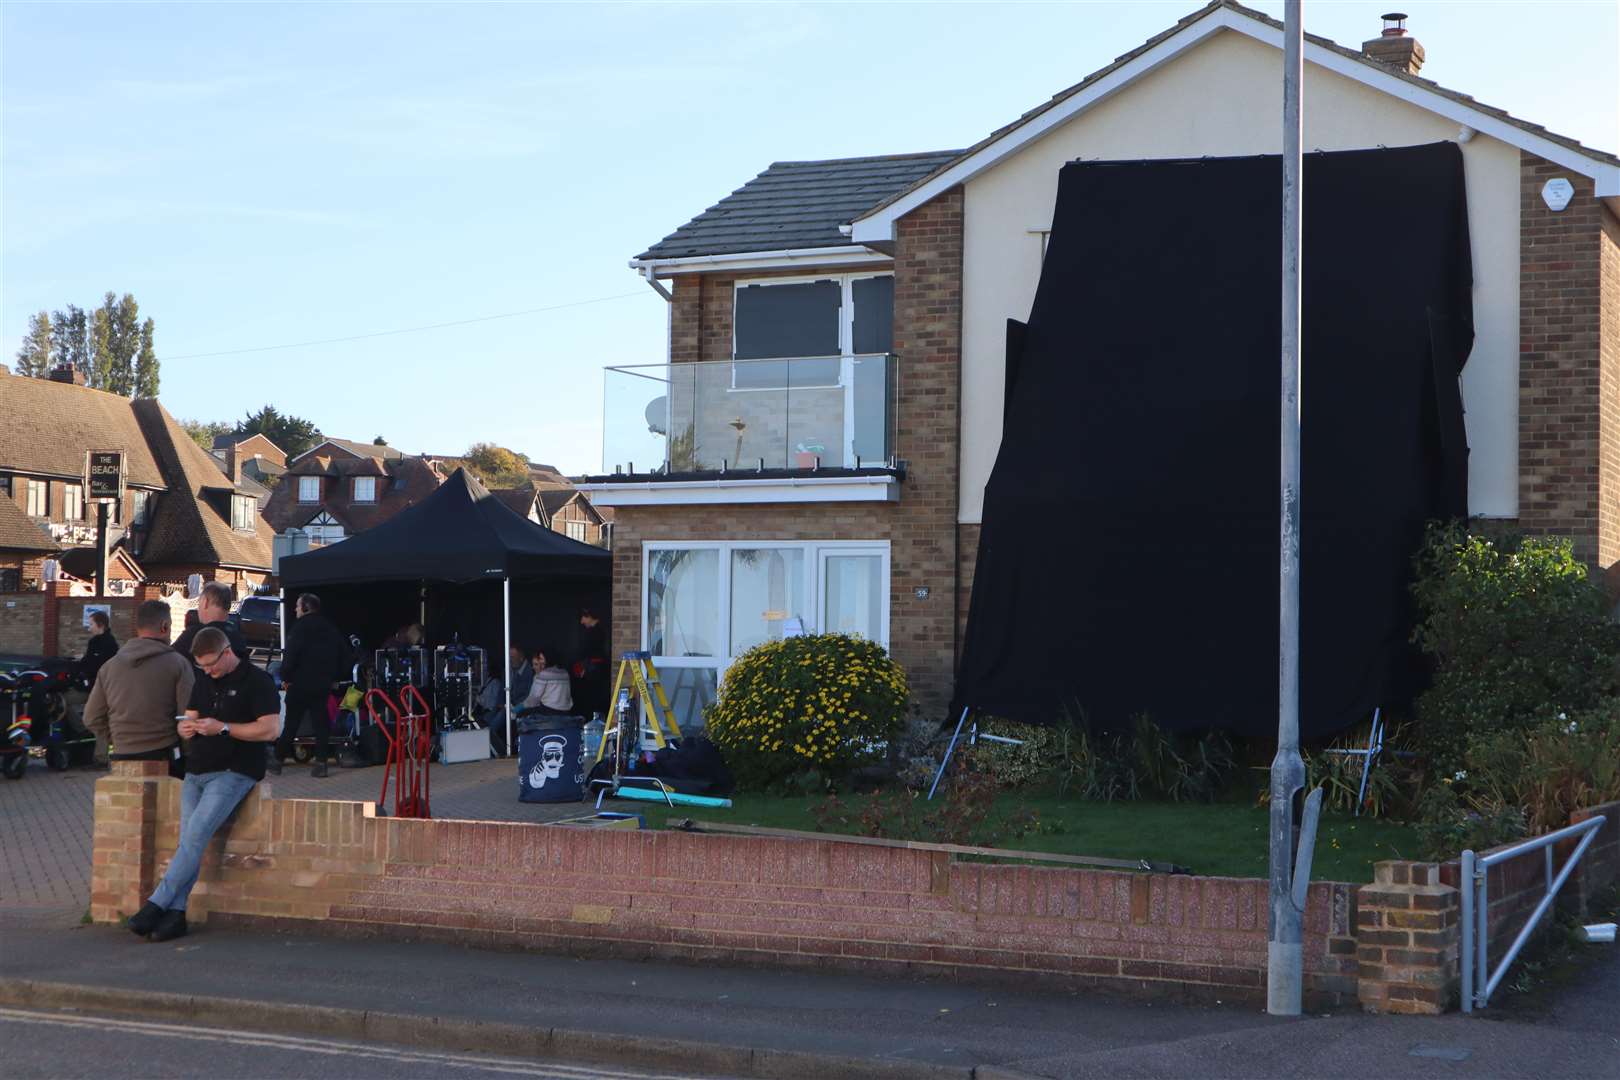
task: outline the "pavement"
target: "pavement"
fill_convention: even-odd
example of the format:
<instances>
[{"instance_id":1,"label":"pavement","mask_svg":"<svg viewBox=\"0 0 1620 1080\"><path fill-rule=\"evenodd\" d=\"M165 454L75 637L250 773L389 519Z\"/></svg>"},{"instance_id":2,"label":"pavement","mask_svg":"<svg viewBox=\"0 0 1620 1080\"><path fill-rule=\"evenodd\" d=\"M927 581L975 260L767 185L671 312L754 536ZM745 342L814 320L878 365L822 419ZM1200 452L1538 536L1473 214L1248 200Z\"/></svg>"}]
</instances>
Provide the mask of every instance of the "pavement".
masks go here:
<instances>
[{"instance_id":1,"label":"pavement","mask_svg":"<svg viewBox=\"0 0 1620 1080\"><path fill-rule=\"evenodd\" d=\"M50 773L37 763L23 781L0 783L0 1007L39 1013L65 1009L165 1023L184 1023L458 1054L469 1051L713 1076L1036 1077L1549 1077L1620 1078L1620 948L1590 945L1594 962L1576 979L1530 1009L1490 1010L1477 1017L1379 1017L1355 1013L1281 1020L1243 1007L1163 1005L1115 1000L1095 993L1013 993L957 983L573 958L522 952L205 926L166 946L144 943L120 928L79 925L87 894L91 790L98 773ZM434 767L434 816L543 821L578 812L577 804L542 807L516 803L508 761ZM278 795L375 798L379 770L341 771L322 781L292 766L271 784ZM402 1058L377 1074L416 1075Z\"/></svg>"}]
</instances>

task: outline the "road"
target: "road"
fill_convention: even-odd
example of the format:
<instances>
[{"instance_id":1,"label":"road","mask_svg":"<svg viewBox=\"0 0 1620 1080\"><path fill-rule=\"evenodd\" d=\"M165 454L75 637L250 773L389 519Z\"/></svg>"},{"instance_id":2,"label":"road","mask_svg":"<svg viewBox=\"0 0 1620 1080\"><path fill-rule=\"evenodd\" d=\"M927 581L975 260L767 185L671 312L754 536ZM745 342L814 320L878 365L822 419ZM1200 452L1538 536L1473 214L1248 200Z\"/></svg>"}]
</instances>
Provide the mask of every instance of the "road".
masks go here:
<instances>
[{"instance_id":1,"label":"road","mask_svg":"<svg viewBox=\"0 0 1620 1080\"><path fill-rule=\"evenodd\" d=\"M4 1073L11 1080L30 1078L174 1077L223 1078L374 1078L392 1080L424 1080L528 1077L538 1080L697 1080L687 1074L652 1073L612 1067L548 1063L467 1053L450 1053L328 1039L294 1037L178 1023L156 1023L74 1013L38 1012L0 1008L0 1045L7 1047Z\"/></svg>"}]
</instances>

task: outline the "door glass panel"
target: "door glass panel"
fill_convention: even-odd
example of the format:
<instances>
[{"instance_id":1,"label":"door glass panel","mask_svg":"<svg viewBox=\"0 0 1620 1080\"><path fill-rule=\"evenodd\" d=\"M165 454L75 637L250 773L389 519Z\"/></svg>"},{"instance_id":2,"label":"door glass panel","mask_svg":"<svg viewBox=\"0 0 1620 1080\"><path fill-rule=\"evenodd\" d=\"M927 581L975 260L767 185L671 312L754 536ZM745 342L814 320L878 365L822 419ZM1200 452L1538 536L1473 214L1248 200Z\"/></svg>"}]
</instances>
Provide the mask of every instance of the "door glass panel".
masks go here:
<instances>
[{"instance_id":1,"label":"door glass panel","mask_svg":"<svg viewBox=\"0 0 1620 1080\"><path fill-rule=\"evenodd\" d=\"M737 549L732 551L731 582L731 655L735 657L755 645L780 638L787 619L803 616L804 576L804 551L800 548L783 549Z\"/></svg>"},{"instance_id":2,"label":"door glass panel","mask_svg":"<svg viewBox=\"0 0 1620 1080\"><path fill-rule=\"evenodd\" d=\"M881 555L826 555L824 566L825 616L823 632L857 635L876 642L883 642L885 638L882 616L884 581Z\"/></svg>"},{"instance_id":3,"label":"door glass panel","mask_svg":"<svg viewBox=\"0 0 1620 1080\"><path fill-rule=\"evenodd\" d=\"M718 656L719 642L719 552L713 549L656 550L650 554L647 588L648 648L654 656Z\"/></svg>"}]
</instances>

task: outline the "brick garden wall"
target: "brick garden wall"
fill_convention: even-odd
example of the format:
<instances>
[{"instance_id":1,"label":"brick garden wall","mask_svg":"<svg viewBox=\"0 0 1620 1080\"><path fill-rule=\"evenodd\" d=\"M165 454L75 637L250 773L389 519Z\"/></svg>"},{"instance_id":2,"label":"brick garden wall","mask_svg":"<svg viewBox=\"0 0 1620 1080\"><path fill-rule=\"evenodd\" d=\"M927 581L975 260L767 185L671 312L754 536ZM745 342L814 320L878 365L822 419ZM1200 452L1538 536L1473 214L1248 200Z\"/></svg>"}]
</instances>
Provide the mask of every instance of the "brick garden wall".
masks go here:
<instances>
[{"instance_id":1,"label":"brick garden wall","mask_svg":"<svg viewBox=\"0 0 1620 1080\"><path fill-rule=\"evenodd\" d=\"M0 594L0 654L16 654L26 656L43 655L45 593L36 592Z\"/></svg>"},{"instance_id":2,"label":"brick garden wall","mask_svg":"<svg viewBox=\"0 0 1620 1080\"><path fill-rule=\"evenodd\" d=\"M1179 999L1261 1000L1266 961L1266 882L955 862L945 853L846 842L586 829L513 823L402 820L376 817L371 803L271 799L262 784L216 839L188 913L193 920L447 939L470 945L804 969L930 976L1111 991ZM121 762L96 786L91 916L104 924L134 911L157 881L177 839L179 784L157 774L162 766ZM1315 1006L1347 1002L1357 995L1354 885L1320 883L1311 887L1305 942L1308 997Z\"/></svg>"}]
</instances>

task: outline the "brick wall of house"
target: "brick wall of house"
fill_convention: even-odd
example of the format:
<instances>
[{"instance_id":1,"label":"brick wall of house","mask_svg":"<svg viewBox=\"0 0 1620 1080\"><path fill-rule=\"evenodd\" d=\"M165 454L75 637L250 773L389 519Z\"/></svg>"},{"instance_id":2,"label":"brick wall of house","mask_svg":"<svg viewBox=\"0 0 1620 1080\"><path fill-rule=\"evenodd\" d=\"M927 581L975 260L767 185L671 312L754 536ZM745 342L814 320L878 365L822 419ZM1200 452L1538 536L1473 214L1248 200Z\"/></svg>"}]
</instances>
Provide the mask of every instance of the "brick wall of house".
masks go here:
<instances>
[{"instance_id":1,"label":"brick wall of house","mask_svg":"<svg viewBox=\"0 0 1620 1080\"><path fill-rule=\"evenodd\" d=\"M1606 247L1605 218L1610 217L1608 237L1614 236L1612 219L1594 196L1594 182L1530 154L1521 154L1519 477L1520 525L1528 534L1570 536L1578 556L1602 572L1620 560L1620 424L1614 423L1620 389L1619 344L1603 342ZM1555 176L1570 180L1576 195L1562 212L1551 212L1540 195L1545 182Z\"/></svg>"},{"instance_id":2,"label":"brick wall of house","mask_svg":"<svg viewBox=\"0 0 1620 1080\"><path fill-rule=\"evenodd\" d=\"M893 504L809 504L702 507L619 507L614 522L614 646L616 651L639 648L642 541L656 539L888 540L891 545L891 651L909 672L917 705L931 712L943 712L952 690L958 623L958 559L957 524L961 323L962 191L954 188L899 220L895 250L894 349L899 362L896 455L908 463L899 501ZM736 275L685 275L674 280L670 347L672 362L730 359L732 351L732 313ZM797 270L758 277L803 275L814 270ZM922 586L928 589L927 599L916 596Z\"/></svg>"},{"instance_id":3,"label":"brick wall of house","mask_svg":"<svg viewBox=\"0 0 1620 1080\"><path fill-rule=\"evenodd\" d=\"M776 967L952 978L1186 999L1260 1000L1266 964L1266 881L953 862L948 853L836 841L587 829L533 824L377 818L374 804L272 799L261 784L212 844L187 914L192 921L260 924L349 935L385 931L470 945ZM135 910L159 877L176 844L180 784L158 774L162 764L127 762L96 784L92 919L107 924ZM1305 926L1306 987L1313 1006L1349 1002L1357 993L1353 885L1322 883L1311 886Z\"/></svg>"},{"instance_id":4,"label":"brick wall of house","mask_svg":"<svg viewBox=\"0 0 1620 1080\"><path fill-rule=\"evenodd\" d=\"M1605 206L1600 208L1600 333L1599 360L1601 371L1601 488L1603 496L1599 506L1599 566L1605 571L1611 594L1620 596L1620 220Z\"/></svg>"},{"instance_id":5,"label":"brick wall of house","mask_svg":"<svg viewBox=\"0 0 1620 1080\"><path fill-rule=\"evenodd\" d=\"M960 661L962 645L964 640L970 605L979 543L982 526L976 523L960 524L957 531L958 564L957 615L957 660Z\"/></svg>"}]
</instances>

